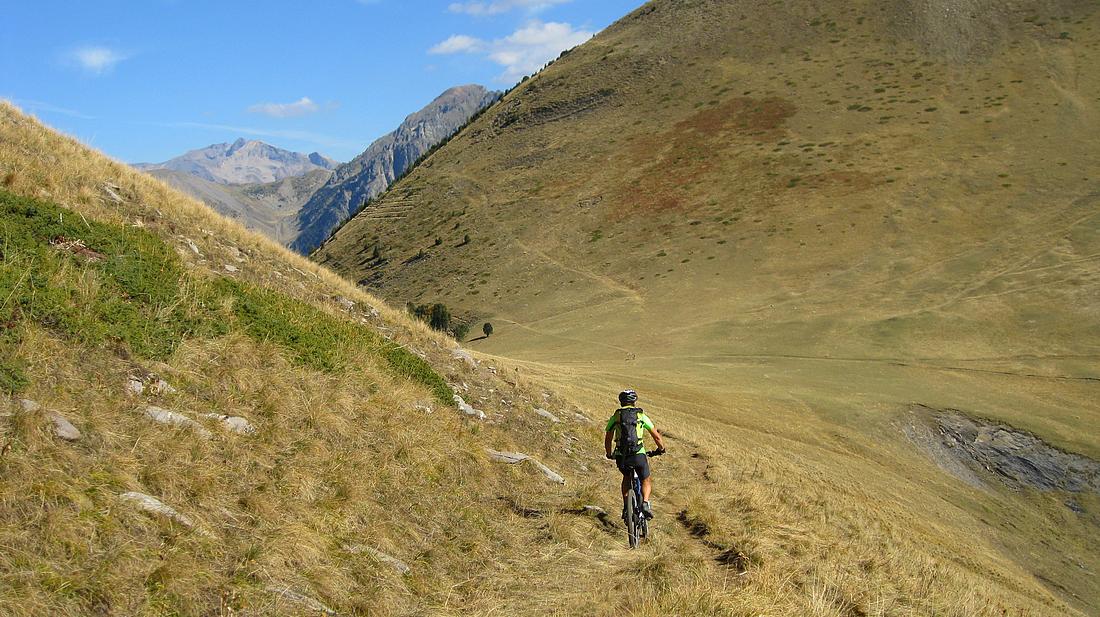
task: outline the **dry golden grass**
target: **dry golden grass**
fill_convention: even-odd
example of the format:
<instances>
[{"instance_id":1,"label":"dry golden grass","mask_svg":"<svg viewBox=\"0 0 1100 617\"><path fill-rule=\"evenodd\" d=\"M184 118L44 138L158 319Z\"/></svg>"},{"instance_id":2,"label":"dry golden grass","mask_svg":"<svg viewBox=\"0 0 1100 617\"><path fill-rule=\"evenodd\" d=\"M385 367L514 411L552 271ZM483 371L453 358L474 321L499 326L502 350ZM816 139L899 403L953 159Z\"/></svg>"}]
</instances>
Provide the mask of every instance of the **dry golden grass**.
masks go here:
<instances>
[{"instance_id":1,"label":"dry golden grass","mask_svg":"<svg viewBox=\"0 0 1100 617\"><path fill-rule=\"evenodd\" d=\"M1065 450L1100 459L1100 260L1100 189L1092 162L1100 156L1100 73L1083 70L1100 62L1100 12L1095 2L1026 2L725 2L654 0L527 81L400 182L374 207L400 202L411 214L399 223L363 216L351 221L313 257L351 279L369 281L391 302L438 302L495 324L495 335L469 347L508 361L575 400L593 405L624 385L638 387L652 411L679 435L698 425L711 430L695 440L717 470L734 465L748 477L712 486L719 495L696 499L700 516L720 511L725 495L753 485L751 453L768 446L759 471L790 496L764 491L757 496L776 517L750 528L734 520L737 543L762 543L765 567L796 582L798 598L851 599L865 612L991 611L1059 613L1058 601L1090 614L1100 610L1100 497L1013 489L989 474L987 490L969 486L938 467L905 435L913 404L961 411L1026 430ZM805 545L772 537L774 529L802 516ZM856 567L875 547L884 558L882 573ZM688 488L700 483L698 474L676 478ZM367 259L377 245L388 261ZM714 443L729 439L729 450L716 453Z\"/></svg>"},{"instance_id":2,"label":"dry golden grass","mask_svg":"<svg viewBox=\"0 0 1100 617\"><path fill-rule=\"evenodd\" d=\"M19 353L27 362L31 385L25 396L68 416L85 434L73 445L53 438L43 417L10 407L0 419L0 513L0 613L14 615L309 615L315 613L268 590L283 587L319 600L342 614L523 615L1021 615L1076 614L990 547L993 541L982 532L960 533L974 518L899 475L870 466L851 468L846 457L796 447L789 438L721 426L721 419L702 420L673 397L651 396L646 402L671 441L671 456L655 462L658 513L653 541L638 551L627 551L624 534L574 510L593 503L617 515L616 472L600 455L601 420L614 385L603 377L486 357L478 370L450 358L450 343L342 281L157 183L48 130L7 106L0 108L0 175L9 190L58 202L90 219L143 224L176 245L194 269L221 275L224 264L238 265L243 279L289 294L346 318L332 298L338 294L379 308L392 335L426 356L466 399L490 413L490 421L476 424L434 404L430 415L414 406L431 398L421 387L391 377L365 355L353 370L327 374L290 364L278 348L239 334L187 341L163 364L143 363L110 350L76 347L40 325L25 325ZM228 435L209 421L212 439L151 423L140 412L149 403L191 414L211 412L245 416L259 428L254 437ZM487 461L485 447L532 453L568 478L565 487L549 484L529 467L503 468ZM117 498L131 489L152 494L195 521L191 529L140 513ZM179 389L175 394L130 396L122 388L128 375L141 368L156 371ZM346 550L361 543L408 562L413 572L404 577L366 553ZM554 426L532 413L538 405L566 420ZM104 195L105 181L119 187L122 204ZM928 507L943 511L935 521L921 514ZM580 410L598 422L573 421Z\"/></svg>"}]
</instances>

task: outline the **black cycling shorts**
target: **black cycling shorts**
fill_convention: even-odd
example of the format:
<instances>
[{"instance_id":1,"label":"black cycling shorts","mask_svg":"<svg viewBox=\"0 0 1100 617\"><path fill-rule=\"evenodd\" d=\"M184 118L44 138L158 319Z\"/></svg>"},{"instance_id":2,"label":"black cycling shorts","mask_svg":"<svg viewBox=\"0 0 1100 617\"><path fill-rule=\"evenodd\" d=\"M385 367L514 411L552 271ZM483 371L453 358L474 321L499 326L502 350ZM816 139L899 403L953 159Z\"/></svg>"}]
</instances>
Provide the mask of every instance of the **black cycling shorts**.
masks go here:
<instances>
[{"instance_id":1,"label":"black cycling shorts","mask_svg":"<svg viewBox=\"0 0 1100 617\"><path fill-rule=\"evenodd\" d=\"M640 479L645 480L650 476L650 469L647 456L643 453L625 457L616 457L616 463L619 470L626 478L630 478L633 470L636 470Z\"/></svg>"}]
</instances>

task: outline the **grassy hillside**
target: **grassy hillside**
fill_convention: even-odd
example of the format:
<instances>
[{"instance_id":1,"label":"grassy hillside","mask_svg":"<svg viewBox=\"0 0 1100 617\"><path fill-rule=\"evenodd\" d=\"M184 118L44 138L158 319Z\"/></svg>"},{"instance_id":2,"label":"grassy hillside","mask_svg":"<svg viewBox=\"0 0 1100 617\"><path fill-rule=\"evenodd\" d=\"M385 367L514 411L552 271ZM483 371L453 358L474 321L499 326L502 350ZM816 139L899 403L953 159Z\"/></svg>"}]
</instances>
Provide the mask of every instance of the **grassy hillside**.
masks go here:
<instances>
[{"instance_id":1,"label":"grassy hillside","mask_svg":"<svg viewBox=\"0 0 1100 617\"><path fill-rule=\"evenodd\" d=\"M599 392L635 384L676 433L705 429L704 443L722 443L712 467L737 470L733 488L748 483L757 464L773 465L775 486L802 495L807 465L817 479L815 493L847 504L859 536L886 512L906 512L889 527L919 543L950 543L936 558L955 559L978 580L995 580L1019 590L1035 586L1090 613L1100 606L1097 496L1083 494L1083 514L1070 507L1078 495L1015 489L990 476L982 488L946 473L907 436L915 405L957 410L1029 431L1065 450L1100 458L1100 372L1100 183L1091 162L1100 154L1100 76L1089 68L1100 60L1100 11L1085 1L764 3L656 0L647 4L523 84L355 219L314 255L316 260L394 302L437 302L495 325L497 333L470 346L556 385L576 400L594 403ZM755 523L732 521L730 531L752 539L762 532ZM1007 558L1018 572L993 575L986 568ZM388 221L385 212L399 207L405 220Z\"/></svg>"},{"instance_id":2,"label":"grassy hillside","mask_svg":"<svg viewBox=\"0 0 1100 617\"><path fill-rule=\"evenodd\" d=\"M158 183L54 133L7 105L0 107L0 154L4 385L15 396L0 412L0 611L6 615L298 615L337 614L528 615L939 615L1077 614L1006 557L992 550L998 538L967 511L924 486L925 476L851 467L849 451L880 452L865 438L823 436L810 444L672 411L693 402L652 396L643 401L667 433L672 455L654 463L659 473L655 538L640 551L629 552L616 524L615 472L599 453L601 426L575 414L599 418L608 413L608 387L585 371L562 369L545 375L487 358L476 367L452 354L452 345L332 275ZM487 459L485 447L531 453L567 478L564 486L549 482L532 466L502 466ZM488 415L484 421L466 419L440 400L439 377ZM173 509L171 515L144 512L133 493L147 494ZM187 417L177 425L154 423L149 405ZM248 420L254 432L234 433L225 416ZM81 435L57 431L56 418L65 417ZM561 420L552 424L533 409L548 409ZM586 504L606 509L606 519L588 513Z\"/></svg>"}]
</instances>

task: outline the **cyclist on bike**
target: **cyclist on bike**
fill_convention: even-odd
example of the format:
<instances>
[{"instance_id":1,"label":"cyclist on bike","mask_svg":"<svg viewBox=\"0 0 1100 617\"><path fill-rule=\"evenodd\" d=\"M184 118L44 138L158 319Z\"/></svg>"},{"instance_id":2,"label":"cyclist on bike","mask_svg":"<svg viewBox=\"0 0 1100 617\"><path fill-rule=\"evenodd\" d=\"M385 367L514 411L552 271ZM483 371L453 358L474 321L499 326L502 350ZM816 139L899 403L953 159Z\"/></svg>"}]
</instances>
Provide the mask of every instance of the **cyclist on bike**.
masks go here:
<instances>
[{"instance_id":1,"label":"cyclist on bike","mask_svg":"<svg viewBox=\"0 0 1100 617\"><path fill-rule=\"evenodd\" d=\"M625 390L618 395L620 407L608 420L605 430L605 454L607 458L615 460L618 468L623 476L621 488L624 500L630 491L635 469L641 481L643 497L642 511L647 518L653 518L653 512L650 503L652 484L646 450L642 442L643 430L649 432L657 446L656 454L663 454L665 450L662 438L652 422L642 409L635 406L638 399L635 390ZM624 412L636 417L635 435L620 435L620 417ZM623 452L624 445L633 451ZM613 452L613 442L616 446Z\"/></svg>"}]
</instances>

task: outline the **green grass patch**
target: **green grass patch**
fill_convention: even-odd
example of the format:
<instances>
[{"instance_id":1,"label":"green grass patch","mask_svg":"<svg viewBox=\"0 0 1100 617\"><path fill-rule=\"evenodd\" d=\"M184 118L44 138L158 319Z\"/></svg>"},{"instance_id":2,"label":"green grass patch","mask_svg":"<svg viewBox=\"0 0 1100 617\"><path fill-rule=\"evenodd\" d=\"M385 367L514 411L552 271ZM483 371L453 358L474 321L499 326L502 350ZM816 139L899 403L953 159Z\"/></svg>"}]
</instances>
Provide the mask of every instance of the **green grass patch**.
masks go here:
<instances>
[{"instance_id":1,"label":"green grass patch","mask_svg":"<svg viewBox=\"0 0 1100 617\"><path fill-rule=\"evenodd\" d=\"M176 253L156 235L142 229L87 220L64 207L0 192L0 387L11 394L27 388L28 378L16 351L21 341L22 323L35 323L80 346L95 347L110 344L142 359L165 360L189 337L210 338L241 330L254 339L279 344L294 363L329 373L352 369L352 360L365 350L380 359L387 371L427 386L442 403L453 404L451 389L426 361L364 326L334 317L311 305L282 294L228 278L212 278L189 275Z\"/></svg>"}]
</instances>

